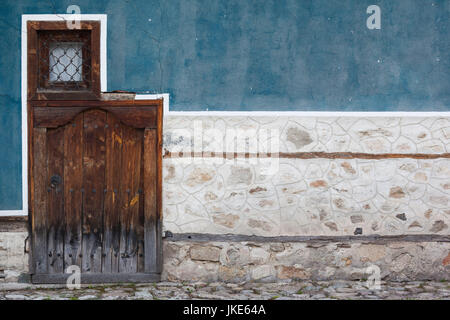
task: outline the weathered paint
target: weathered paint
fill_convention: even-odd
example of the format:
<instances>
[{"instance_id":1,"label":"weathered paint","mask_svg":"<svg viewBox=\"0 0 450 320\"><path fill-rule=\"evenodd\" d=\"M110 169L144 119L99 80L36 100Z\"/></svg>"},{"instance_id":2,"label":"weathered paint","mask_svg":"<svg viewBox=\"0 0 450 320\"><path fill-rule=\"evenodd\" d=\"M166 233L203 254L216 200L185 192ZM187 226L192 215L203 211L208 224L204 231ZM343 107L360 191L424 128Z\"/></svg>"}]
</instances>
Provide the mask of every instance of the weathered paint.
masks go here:
<instances>
[{"instance_id":1,"label":"weathered paint","mask_svg":"<svg viewBox=\"0 0 450 320\"><path fill-rule=\"evenodd\" d=\"M113 0L91 1L45 1L22 0L3 2L0 11L0 25L3 29L0 45L0 121L0 210L21 209L21 162L20 83L20 23L22 14L66 13L67 5L78 4L82 13L106 13L108 17L108 90L123 89L142 93L167 92L171 94L171 109L177 110L249 110L394 111L448 111L450 100L450 75L448 71L450 62L449 1L432 1L410 0L392 1L350 0L346 1L316 0L302 1L292 0L240 1L236 0L138 1ZM372 4L380 5L382 19L381 30L369 30L366 26L366 8Z\"/></svg>"}]
</instances>

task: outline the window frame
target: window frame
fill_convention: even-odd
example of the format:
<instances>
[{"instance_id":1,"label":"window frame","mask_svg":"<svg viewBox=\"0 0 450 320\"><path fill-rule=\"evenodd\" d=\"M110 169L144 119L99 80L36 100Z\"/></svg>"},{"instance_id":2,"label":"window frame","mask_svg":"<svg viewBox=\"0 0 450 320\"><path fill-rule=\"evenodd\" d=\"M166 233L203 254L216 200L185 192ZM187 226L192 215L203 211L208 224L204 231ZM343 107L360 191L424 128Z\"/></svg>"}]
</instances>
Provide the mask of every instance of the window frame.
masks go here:
<instances>
[{"instance_id":1,"label":"window frame","mask_svg":"<svg viewBox=\"0 0 450 320\"><path fill-rule=\"evenodd\" d=\"M28 42L27 45L28 49L27 53L28 57L28 100L100 100L100 21L81 21L79 29L68 29L66 21L27 21ZM49 79L45 79L40 75L45 74L49 75L49 65L41 62L39 56L48 56L50 51L41 44L44 39L46 34L54 36L61 42L79 42L80 37L84 39L85 43L89 46L88 50L83 50L82 61L83 68L82 77L87 70L87 75L82 82L49 83ZM85 52L91 53L86 55Z\"/></svg>"},{"instance_id":2,"label":"window frame","mask_svg":"<svg viewBox=\"0 0 450 320\"><path fill-rule=\"evenodd\" d=\"M82 31L78 36L73 33L68 33L57 31L50 31L42 34L38 33L39 48L38 53L38 65L39 63L38 72L39 73L38 80L38 90L47 90L68 88L76 91L80 87L89 90L91 77L90 72L91 66L90 49L91 51L90 34ZM48 58L50 55L50 46L45 46L44 47L43 42L47 42L50 45L50 38L54 39L58 43L64 43L83 42L81 71L82 80L74 82L74 81L67 82L63 81L50 81L50 63L44 63L44 58ZM42 77L47 74L47 78Z\"/></svg>"}]
</instances>

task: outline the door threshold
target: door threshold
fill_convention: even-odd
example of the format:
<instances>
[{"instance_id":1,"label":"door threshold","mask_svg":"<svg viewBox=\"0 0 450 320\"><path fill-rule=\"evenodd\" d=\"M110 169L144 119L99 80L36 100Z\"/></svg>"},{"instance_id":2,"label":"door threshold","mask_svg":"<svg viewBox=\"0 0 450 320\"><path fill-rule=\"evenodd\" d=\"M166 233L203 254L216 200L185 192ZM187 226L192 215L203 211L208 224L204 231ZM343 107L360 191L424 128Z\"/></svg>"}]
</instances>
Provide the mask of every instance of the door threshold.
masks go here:
<instances>
[{"instance_id":1,"label":"door threshold","mask_svg":"<svg viewBox=\"0 0 450 320\"><path fill-rule=\"evenodd\" d=\"M148 283L159 282L161 279L161 273L135 273L131 274L117 273L81 273L81 284L88 284L90 283L94 284L107 283ZM62 284L67 283L67 278L73 274L60 274L35 274L31 275L31 283L36 284Z\"/></svg>"}]
</instances>

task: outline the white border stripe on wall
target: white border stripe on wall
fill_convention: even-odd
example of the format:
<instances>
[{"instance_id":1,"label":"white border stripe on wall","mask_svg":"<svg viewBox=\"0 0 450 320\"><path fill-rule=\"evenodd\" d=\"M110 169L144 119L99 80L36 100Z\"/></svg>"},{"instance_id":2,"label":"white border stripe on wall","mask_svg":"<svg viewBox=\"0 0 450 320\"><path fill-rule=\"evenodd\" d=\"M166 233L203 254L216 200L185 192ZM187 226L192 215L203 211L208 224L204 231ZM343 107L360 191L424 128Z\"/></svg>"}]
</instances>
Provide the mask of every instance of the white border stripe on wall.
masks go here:
<instances>
[{"instance_id":1,"label":"white border stripe on wall","mask_svg":"<svg viewBox=\"0 0 450 320\"><path fill-rule=\"evenodd\" d=\"M63 21L73 19L73 15L67 14L62 14L58 15L52 14L25 14L22 15L21 38L21 117L22 125L21 124L22 133L22 210L0 210L0 216L24 216L28 215L28 165L27 161L28 157L27 138L28 134L27 125L27 21ZM100 71L101 91L107 91L107 49L106 45L107 41L107 14L81 14L81 20L90 21L100 21L101 26L100 41Z\"/></svg>"},{"instance_id":2,"label":"white border stripe on wall","mask_svg":"<svg viewBox=\"0 0 450 320\"><path fill-rule=\"evenodd\" d=\"M163 93L161 94L136 94L135 97L136 100L152 100L163 99L163 116L167 116L165 115L169 114L169 93Z\"/></svg>"},{"instance_id":3,"label":"white border stripe on wall","mask_svg":"<svg viewBox=\"0 0 450 320\"><path fill-rule=\"evenodd\" d=\"M344 112L346 111L338 112L333 112L325 111L321 112L311 111L170 111L168 107L163 116L193 116L197 117L199 116L230 117L234 116L239 117L358 117L362 118L367 117L439 117L450 117L450 112L410 112L406 111L402 112Z\"/></svg>"},{"instance_id":4,"label":"white border stripe on wall","mask_svg":"<svg viewBox=\"0 0 450 320\"><path fill-rule=\"evenodd\" d=\"M0 217L5 216L22 216L24 215L24 211L22 210L0 210Z\"/></svg>"},{"instance_id":5,"label":"white border stripe on wall","mask_svg":"<svg viewBox=\"0 0 450 320\"><path fill-rule=\"evenodd\" d=\"M201 116L228 117L234 116L249 117L450 117L450 112L343 112L335 112L325 111L321 112L315 111L171 111L169 105L169 93L164 93L162 94L136 94L135 99L138 100L142 100L163 99L164 113L164 117L171 116L192 116L197 117Z\"/></svg>"}]
</instances>

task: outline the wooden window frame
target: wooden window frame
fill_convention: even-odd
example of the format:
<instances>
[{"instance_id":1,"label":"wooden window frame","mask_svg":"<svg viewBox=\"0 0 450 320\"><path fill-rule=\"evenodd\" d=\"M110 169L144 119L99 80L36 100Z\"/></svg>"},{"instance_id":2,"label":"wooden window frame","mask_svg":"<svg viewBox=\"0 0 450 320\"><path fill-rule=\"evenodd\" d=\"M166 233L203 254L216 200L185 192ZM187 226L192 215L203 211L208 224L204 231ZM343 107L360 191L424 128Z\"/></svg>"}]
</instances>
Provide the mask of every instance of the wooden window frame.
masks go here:
<instances>
[{"instance_id":1,"label":"wooden window frame","mask_svg":"<svg viewBox=\"0 0 450 320\"><path fill-rule=\"evenodd\" d=\"M100 30L101 26L99 21L81 21L79 29L70 30L65 21L27 21L28 43L27 42L28 91L28 100L100 100ZM42 41L46 36L45 34L51 35L62 42L73 42L75 32L80 32L76 39L83 38L88 44L89 48L83 51L82 59L83 63L83 78L87 71L85 81L76 83L66 82L63 86L60 82L51 84L43 78L39 79L39 74L49 74L48 66L39 61L39 56L48 56L48 50L42 46ZM67 88L67 90L60 90L63 88Z\"/></svg>"},{"instance_id":2,"label":"wooden window frame","mask_svg":"<svg viewBox=\"0 0 450 320\"><path fill-rule=\"evenodd\" d=\"M91 74L90 70L92 64L90 51L91 49L90 33L82 29L80 33L78 29L77 31L78 35L73 32L57 31L51 31L40 34L39 32L38 41L38 63L39 77L38 75L39 89L49 90L56 89L62 89L66 88L78 91L80 87L86 90L90 90ZM49 77L44 78L41 76L45 74L50 75L50 67L49 63L44 63L43 57L49 57L50 53L49 47L43 45L43 42L48 42L50 37L61 43L68 42L83 42L82 57L82 81L72 82L66 82L62 81L54 82L49 82Z\"/></svg>"}]
</instances>

